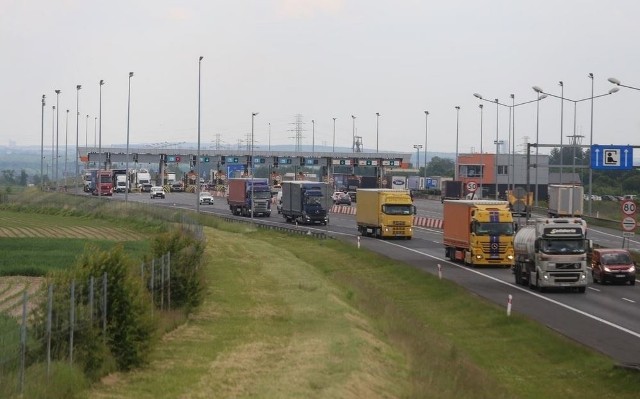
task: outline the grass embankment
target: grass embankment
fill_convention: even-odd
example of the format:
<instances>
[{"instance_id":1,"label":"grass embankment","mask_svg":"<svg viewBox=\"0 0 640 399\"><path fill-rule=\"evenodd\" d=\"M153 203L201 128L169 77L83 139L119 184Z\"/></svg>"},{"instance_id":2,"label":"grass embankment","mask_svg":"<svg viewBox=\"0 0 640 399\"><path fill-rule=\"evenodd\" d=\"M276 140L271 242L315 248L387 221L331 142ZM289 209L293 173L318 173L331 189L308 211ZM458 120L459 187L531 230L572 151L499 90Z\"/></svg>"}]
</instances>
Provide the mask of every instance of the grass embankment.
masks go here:
<instances>
[{"instance_id":1,"label":"grass embankment","mask_svg":"<svg viewBox=\"0 0 640 399\"><path fill-rule=\"evenodd\" d=\"M412 268L332 240L323 241L264 232L231 232L207 228L209 262L207 273L210 282L204 305L188 323L167 335L148 369L110 376L85 395L92 398L207 398L211 397L390 398L636 398L640 387L640 379L637 374L615 369L611 361L517 315L506 317L504 310L488 304L455 285Z\"/></svg>"}]
</instances>

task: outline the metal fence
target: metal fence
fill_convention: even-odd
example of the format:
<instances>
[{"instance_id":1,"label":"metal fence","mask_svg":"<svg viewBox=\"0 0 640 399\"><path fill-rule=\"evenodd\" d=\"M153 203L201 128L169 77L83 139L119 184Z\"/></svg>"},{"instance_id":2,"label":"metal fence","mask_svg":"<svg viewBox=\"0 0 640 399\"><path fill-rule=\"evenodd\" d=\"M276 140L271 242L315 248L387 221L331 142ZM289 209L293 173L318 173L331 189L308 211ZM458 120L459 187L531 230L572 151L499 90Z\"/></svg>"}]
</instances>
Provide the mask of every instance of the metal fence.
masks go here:
<instances>
[{"instance_id":1,"label":"metal fence","mask_svg":"<svg viewBox=\"0 0 640 399\"><path fill-rule=\"evenodd\" d=\"M65 286L43 283L37 290L17 283L10 284L6 283L7 278L0 278L0 293L9 293L8 298L0 304L0 397L19 395L23 393L27 384L40 384L47 383L57 360L74 365L74 338L95 330L101 331L103 339L107 334L107 321L109 316L108 299L110 294L109 277L106 273L101 276L92 276L84 281L72 280ZM167 254L140 265L139 275L141 284L148 290L151 312L171 310L171 289L172 285L171 254ZM30 375L30 371L38 363L45 369L46 381L42 381L41 373Z\"/></svg>"}]
</instances>

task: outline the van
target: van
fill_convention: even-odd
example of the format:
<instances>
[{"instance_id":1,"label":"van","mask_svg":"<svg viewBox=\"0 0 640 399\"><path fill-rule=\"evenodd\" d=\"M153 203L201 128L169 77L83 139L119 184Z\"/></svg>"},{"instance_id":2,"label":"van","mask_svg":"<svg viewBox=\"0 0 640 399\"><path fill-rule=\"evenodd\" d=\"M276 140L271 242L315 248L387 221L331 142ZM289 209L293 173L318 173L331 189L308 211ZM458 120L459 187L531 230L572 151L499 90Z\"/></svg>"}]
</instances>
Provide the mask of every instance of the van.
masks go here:
<instances>
[{"instance_id":1,"label":"van","mask_svg":"<svg viewBox=\"0 0 640 399\"><path fill-rule=\"evenodd\" d=\"M636 264L633 260L629 251L622 249L599 248L593 250L591 262L593 281L602 284L607 282L616 283L625 283L629 282L630 285L635 285L636 277Z\"/></svg>"}]
</instances>

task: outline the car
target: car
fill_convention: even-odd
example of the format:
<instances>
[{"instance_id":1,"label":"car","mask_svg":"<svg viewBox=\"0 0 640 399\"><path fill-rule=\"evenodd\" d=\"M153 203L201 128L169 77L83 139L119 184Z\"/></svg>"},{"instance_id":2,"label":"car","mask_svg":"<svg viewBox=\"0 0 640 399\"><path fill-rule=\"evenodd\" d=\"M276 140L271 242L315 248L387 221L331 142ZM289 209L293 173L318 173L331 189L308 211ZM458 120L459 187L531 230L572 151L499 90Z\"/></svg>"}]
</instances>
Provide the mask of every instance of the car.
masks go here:
<instances>
[{"instance_id":1,"label":"car","mask_svg":"<svg viewBox=\"0 0 640 399\"><path fill-rule=\"evenodd\" d=\"M356 202L356 191L348 191L347 193L350 197L352 202Z\"/></svg>"},{"instance_id":2,"label":"car","mask_svg":"<svg viewBox=\"0 0 640 399\"><path fill-rule=\"evenodd\" d=\"M636 274L636 265L627 249L595 248L591 255L592 279L604 285L608 281L612 283L628 283L635 286Z\"/></svg>"},{"instance_id":3,"label":"car","mask_svg":"<svg viewBox=\"0 0 640 399\"><path fill-rule=\"evenodd\" d=\"M212 195L209 192L205 191L204 192L200 192L199 197L199 203L202 205L206 204L211 205L215 204L214 203L214 199Z\"/></svg>"},{"instance_id":4,"label":"car","mask_svg":"<svg viewBox=\"0 0 640 399\"><path fill-rule=\"evenodd\" d=\"M182 182L180 181L179 181L171 184L170 189L171 192L184 192L184 186Z\"/></svg>"},{"instance_id":5,"label":"car","mask_svg":"<svg viewBox=\"0 0 640 399\"><path fill-rule=\"evenodd\" d=\"M165 192L163 187L161 186L152 186L150 189L150 197L151 199L158 198L164 199L165 197Z\"/></svg>"},{"instance_id":6,"label":"car","mask_svg":"<svg viewBox=\"0 0 640 399\"><path fill-rule=\"evenodd\" d=\"M341 195L337 197L337 198L334 202L335 205L348 205L350 206L352 202L350 197L349 194L345 193L341 193Z\"/></svg>"},{"instance_id":7,"label":"car","mask_svg":"<svg viewBox=\"0 0 640 399\"><path fill-rule=\"evenodd\" d=\"M335 202L341 195L345 193L345 191L335 191L332 195L332 201Z\"/></svg>"}]
</instances>

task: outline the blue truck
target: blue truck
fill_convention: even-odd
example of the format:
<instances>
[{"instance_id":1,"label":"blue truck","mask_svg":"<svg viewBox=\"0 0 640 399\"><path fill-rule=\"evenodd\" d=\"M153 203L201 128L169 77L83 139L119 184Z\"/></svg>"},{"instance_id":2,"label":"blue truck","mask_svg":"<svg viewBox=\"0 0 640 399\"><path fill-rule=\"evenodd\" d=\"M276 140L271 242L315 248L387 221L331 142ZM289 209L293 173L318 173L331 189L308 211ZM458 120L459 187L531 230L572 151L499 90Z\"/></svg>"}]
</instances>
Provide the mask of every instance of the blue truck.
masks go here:
<instances>
[{"instance_id":1,"label":"blue truck","mask_svg":"<svg viewBox=\"0 0 640 399\"><path fill-rule=\"evenodd\" d=\"M249 178L232 178L228 180L228 190L227 201L232 214L242 216L264 216L269 217L271 214L271 208L272 198L270 186L267 178Z\"/></svg>"},{"instance_id":2,"label":"blue truck","mask_svg":"<svg viewBox=\"0 0 640 399\"><path fill-rule=\"evenodd\" d=\"M328 184L323 182L303 181L288 181L282 183L282 200L281 213L287 222L312 223L317 223L325 225L329 222L328 212L331 205L332 200L328 193Z\"/></svg>"}]
</instances>

